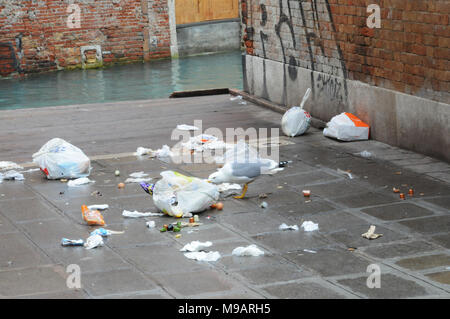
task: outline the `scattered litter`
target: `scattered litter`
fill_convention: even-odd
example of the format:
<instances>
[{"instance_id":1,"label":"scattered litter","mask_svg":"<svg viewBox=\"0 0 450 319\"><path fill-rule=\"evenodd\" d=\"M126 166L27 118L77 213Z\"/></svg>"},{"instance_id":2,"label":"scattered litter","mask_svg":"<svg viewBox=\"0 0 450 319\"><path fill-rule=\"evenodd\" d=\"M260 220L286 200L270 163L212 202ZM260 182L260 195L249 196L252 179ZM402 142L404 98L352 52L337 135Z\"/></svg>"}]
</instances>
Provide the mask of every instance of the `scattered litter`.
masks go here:
<instances>
[{"instance_id":1,"label":"scattered litter","mask_svg":"<svg viewBox=\"0 0 450 319\"><path fill-rule=\"evenodd\" d=\"M253 244L246 247L238 247L233 250L232 253L233 256L240 256L238 257L249 256L256 257L264 255L264 251L263 251L256 246L256 245Z\"/></svg>"},{"instance_id":2,"label":"scattered litter","mask_svg":"<svg viewBox=\"0 0 450 319\"><path fill-rule=\"evenodd\" d=\"M353 179L353 175L349 172L341 170L342 169L337 169L337 171L340 175L341 174L345 175L349 177L349 179Z\"/></svg>"},{"instance_id":3,"label":"scattered litter","mask_svg":"<svg viewBox=\"0 0 450 319\"><path fill-rule=\"evenodd\" d=\"M78 148L62 139L56 138L46 143L37 153L33 154L33 162L38 164L43 173L47 176L47 179L76 178L86 177L89 176L91 170L90 159Z\"/></svg>"},{"instance_id":4,"label":"scattered litter","mask_svg":"<svg viewBox=\"0 0 450 319\"><path fill-rule=\"evenodd\" d=\"M91 193L91 196L102 196L102 193L99 191L95 191Z\"/></svg>"},{"instance_id":5,"label":"scattered litter","mask_svg":"<svg viewBox=\"0 0 450 319\"><path fill-rule=\"evenodd\" d=\"M400 189L394 187L393 190L394 193L400 193Z\"/></svg>"},{"instance_id":6,"label":"scattered litter","mask_svg":"<svg viewBox=\"0 0 450 319\"><path fill-rule=\"evenodd\" d=\"M323 131L324 136L326 136L338 139L339 140L346 141L369 140L369 125L365 123L358 118L354 115L350 113L345 112L340 114L333 117L327 124L327 127Z\"/></svg>"},{"instance_id":7,"label":"scattered litter","mask_svg":"<svg viewBox=\"0 0 450 319\"><path fill-rule=\"evenodd\" d=\"M174 237L177 238L181 238L181 234L178 234Z\"/></svg>"},{"instance_id":8,"label":"scattered litter","mask_svg":"<svg viewBox=\"0 0 450 319\"><path fill-rule=\"evenodd\" d=\"M259 196L257 196L261 199L264 199L268 197L268 194L264 193L263 194L259 194Z\"/></svg>"},{"instance_id":9,"label":"scattered litter","mask_svg":"<svg viewBox=\"0 0 450 319\"><path fill-rule=\"evenodd\" d=\"M315 223L311 221L304 221L301 227L304 228L304 231L309 232L314 231L319 229L318 224Z\"/></svg>"},{"instance_id":10,"label":"scattered litter","mask_svg":"<svg viewBox=\"0 0 450 319\"><path fill-rule=\"evenodd\" d=\"M69 239L65 238L62 238L61 243L62 246L82 246L84 245L84 241L82 239L76 240Z\"/></svg>"},{"instance_id":11,"label":"scattered litter","mask_svg":"<svg viewBox=\"0 0 450 319\"><path fill-rule=\"evenodd\" d=\"M15 169L23 169L23 167L13 162L9 161L0 161L0 170Z\"/></svg>"},{"instance_id":12,"label":"scattered litter","mask_svg":"<svg viewBox=\"0 0 450 319\"><path fill-rule=\"evenodd\" d=\"M125 232L121 231L115 231L109 230L102 228L100 228L95 230L90 234L91 236L95 235L99 235L103 237L107 237L111 235L119 234L123 234Z\"/></svg>"},{"instance_id":13,"label":"scattered litter","mask_svg":"<svg viewBox=\"0 0 450 319\"><path fill-rule=\"evenodd\" d=\"M296 106L289 109L283 116L281 122L281 127L284 134L291 137L302 135L309 129L311 120L311 115L306 111L303 108L311 93L311 89L308 88L305 94L301 103L300 107Z\"/></svg>"},{"instance_id":14,"label":"scattered litter","mask_svg":"<svg viewBox=\"0 0 450 319\"><path fill-rule=\"evenodd\" d=\"M212 246L212 242L209 241L205 242L195 241L190 242L192 243L186 244L182 249L181 247L180 251L187 252L196 252L201 251L208 247Z\"/></svg>"},{"instance_id":15,"label":"scattered litter","mask_svg":"<svg viewBox=\"0 0 450 319\"><path fill-rule=\"evenodd\" d=\"M303 193L304 197L310 197L311 193L311 191L309 190L303 190Z\"/></svg>"},{"instance_id":16,"label":"scattered litter","mask_svg":"<svg viewBox=\"0 0 450 319\"><path fill-rule=\"evenodd\" d=\"M285 230L291 230L298 231L299 229L298 225L296 225L288 226L287 224L283 223L283 224L279 226L279 229L284 231Z\"/></svg>"},{"instance_id":17,"label":"scattered litter","mask_svg":"<svg viewBox=\"0 0 450 319\"><path fill-rule=\"evenodd\" d=\"M148 177L146 178L127 178L129 179L125 180L125 183L144 183L148 182L152 180L152 178Z\"/></svg>"},{"instance_id":18,"label":"scattered litter","mask_svg":"<svg viewBox=\"0 0 450 319\"><path fill-rule=\"evenodd\" d=\"M202 135L197 135L190 138L189 141L181 144L181 148L197 152L202 152L206 150L210 150L221 149L232 147L232 145L227 144L224 142L219 140L216 136L204 134L200 134Z\"/></svg>"},{"instance_id":19,"label":"scattered litter","mask_svg":"<svg viewBox=\"0 0 450 319\"><path fill-rule=\"evenodd\" d=\"M239 95L235 96L234 96L230 98L230 102L231 101L243 100L243 96Z\"/></svg>"},{"instance_id":20,"label":"scattered litter","mask_svg":"<svg viewBox=\"0 0 450 319\"><path fill-rule=\"evenodd\" d=\"M412 197L414 194L414 190L411 188L410 190L409 188L408 195Z\"/></svg>"},{"instance_id":21,"label":"scattered litter","mask_svg":"<svg viewBox=\"0 0 450 319\"><path fill-rule=\"evenodd\" d=\"M241 190L242 188L242 186L238 184L224 183L217 185L218 187L219 192L224 192L230 190Z\"/></svg>"},{"instance_id":22,"label":"scattered litter","mask_svg":"<svg viewBox=\"0 0 450 319\"><path fill-rule=\"evenodd\" d=\"M146 226L149 228L154 228L156 227L156 223L154 221L150 221L146 223Z\"/></svg>"},{"instance_id":23,"label":"scattered litter","mask_svg":"<svg viewBox=\"0 0 450 319\"><path fill-rule=\"evenodd\" d=\"M125 188L125 184L123 183L119 183L117 187L120 189L124 189Z\"/></svg>"},{"instance_id":24,"label":"scattered litter","mask_svg":"<svg viewBox=\"0 0 450 319\"><path fill-rule=\"evenodd\" d=\"M153 196L153 192L155 185L156 184L148 184L145 182L141 182L140 185L143 190L148 194L152 196Z\"/></svg>"},{"instance_id":25,"label":"scattered litter","mask_svg":"<svg viewBox=\"0 0 450 319\"><path fill-rule=\"evenodd\" d=\"M264 201L264 203L263 201L260 205L261 208L266 209L268 207L268 203Z\"/></svg>"},{"instance_id":26,"label":"scattered litter","mask_svg":"<svg viewBox=\"0 0 450 319\"><path fill-rule=\"evenodd\" d=\"M73 180L70 181L66 184L70 187L77 187L88 184L92 183L96 183L95 182L86 177L82 177L84 178L80 178Z\"/></svg>"},{"instance_id":27,"label":"scattered litter","mask_svg":"<svg viewBox=\"0 0 450 319\"><path fill-rule=\"evenodd\" d=\"M220 211L223 210L224 204L221 202L219 202L210 206L212 209L216 209Z\"/></svg>"},{"instance_id":28,"label":"scattered litter","mask_svg":"<svg viewBox=\"0 0 450 319\"><path fill-rule=\"evenodd\" d=\"M88 206L88 209L91 210L105 210L109 208L109 205L105 204L103 205L92 205Z\"/></svg>"},{"instance_id":29,"label":"scattered litter","mask_svg":"<svg viewBox=\"0 0 450 319\"><path fill-rule=\"evenodd\" d=\"M116 175L114 176L120 176L120 171L118 170L116 170L114 174Z\"/></svg>"},{"instance_id":30,"label":"scattered litter","mask_svg":"<svg viewBox=\"0 0 450 319\"><path fill-rule=\"evenodd\" d=\"M101 214L98 210L90 210L86 205L82 205L81 209L83 218L87 223L90 226L104 226L105 222L102 215Z\"/></svg>"},{"instance_id":31,"label":"scattered litter","mask_svg":"<svg viewBox=\"0 0 450 319\"><path fill-rule=\"evenodd\" d=\"M136 172L129 175L130 177L135 178L140 178L147 177L150 176L142 171L140 172Z\"/></svg>"},{"instance_id":32,"label":"scattered litter","mask_svg":"<svg viewBox=\"0 0 450 319\"><path fill-rule=\"evenodd\" d=\"M60 181L64 183L68 182L68 179L61 179Z\"/></svg>"},{"instance_id":33,"label":"scattered litter","mask_svg":"<svg viewBox=\"0 0 450 319\"><path fill-rule=\"evenodd\" d=\"M164 145L162 148L156 151L155 152L155 156L159 158L164 158L173 156L173 154L168 145Z\"/></svg>"},{"instance_id":34,"label":"scattered litter","mask_svg":"<svg viewBox=\"0 0 450 319\"><path fill-rule=\"evenodd\" d=\"M368 151L363 151L359 153L356 153L356 155L358 155L364 158L368 158L372 157L372 153Z\"/></svg>"},{"instance_id":35,"label":"scattered litter","mask_svg":"<svg viewBox=\"0 0 450 319\"><path fill-rule=\"evenodd\" d=\"M350 247L349 246L348 251L354 252L353 251L357 250L358 249L354 247Z\"/></svg>"},{"instance_id":36,"label":"scattered litter","mask_svg":"<svg viewBox=\"0 0 450 319\"><path fill-rule=\"evenodd\" d=\"M382 234L375 234L376 227L377 226L371 225L368 231L360 236L370 240L376 239L383 236Z\"/></svg>"},{"instance_id":37,"label":"scattered litter","mask_svg":"<svg viewBox=\"0 0 450 319\"><path fill-rule=\"evenodd\" d=\"M154 156L154 151L151 149L150 148L138 147L134 155L139 156L149 155Z\"/></svg>"},{"instance_id":38,"label":"scattered litter","mask_svg":"<svg viewBox=\"0 0 450 319\"><path fill-rule=\"evenodd\" d=\"M399 196L401 200L405 200L406 198L405 199L405 194L404 193L400 193Z\"/></svg>"},{"instance_id":39,"label":"scattered litter","mask_svg":"<svg viewBox=\"0 0 450 319\"><path fill-rule=\"evenodd\" d=\"M196 131L200 129L198 127L184 124L181 125L177 125L177 127L175 127L179 130L188 131Z\"/></svg>"},{"instance_id":40,"label":"scattered litter","mask_svg":"<svg viewBox=\"0 0 450 319\"><path fill-rule=\"evenodd\" d=\"M1 184L2 180L9 180L22 181L25 179L23 175L23 174L20 173L14 170L11 170L4 173L0 173L0 182Z\"/></svg>"},{"instance_id":41,"label":"scattered litter","mask_svg":"<svg viewBox=\"0 0 450 319\"><path fill-rule=\"evenodd\" d=\"M186 258L199 261L212 262L217 261L221 256L219 252L208 252L208 253L201 251L203 252L189 252L184 254Z\"/></svg>"},{"instance_id":42,"label":"scattered litter","mask_svg":"<svg viewBox=\"0 0 450 319\"><path fill-rule=\"evenodd\" d=\"M130 211L124 210L122 214L123 217L133 218L152 217L158 216L162 216L165 214L159 213L150 213L152 212L143 213L136 211L132 212Z\"/></svg>"},{"instance_id":43,"label":"scattered litter","mask_svg":"<svg viewBox=\"0 0 450 319\"><path fill-rule=\"evenodd\" d=\"M95 234L97 235L93 235L87 238L86 242L83 246L87 249L92 249L98 247L105 245L104 244L102 236Z\"/></svg>"},{"instance_id":44,"label":"scattered litter","mask_svg":"<svg viewBox=\"0 0 450 319\"><path fill-rule=\"evenodd\" d=\"M193 217L195 222L198 223L199 221L199 216L198 215L194 215Z\"/></svg>"},{"instance_id":45,"label":"scattered litter","mask_svg":"<svg viewBox=\"0 0 450 319\"><path fill-rule=\"evenodd\" d=\"M156 183L153 192L153 200L156 207L161 211L170 216L179 217L192 217L192 213L199 212L206 210L215 202L219 199L219 192L217 186L209 183L205 180L193 177L189 177L173 171L165 171L160 174L163 178Z\"/></svg>"},{"instance_id":46,"label":"scattered litter","mask_svg":"<svg viewBox=\"0 0 450 319\"><path fill-rule=\"evenodd\" d=\"M302 250L309 253L311 253L316 254L317 252L317 251L306 249Z\"/></svg>"}]
</instances>

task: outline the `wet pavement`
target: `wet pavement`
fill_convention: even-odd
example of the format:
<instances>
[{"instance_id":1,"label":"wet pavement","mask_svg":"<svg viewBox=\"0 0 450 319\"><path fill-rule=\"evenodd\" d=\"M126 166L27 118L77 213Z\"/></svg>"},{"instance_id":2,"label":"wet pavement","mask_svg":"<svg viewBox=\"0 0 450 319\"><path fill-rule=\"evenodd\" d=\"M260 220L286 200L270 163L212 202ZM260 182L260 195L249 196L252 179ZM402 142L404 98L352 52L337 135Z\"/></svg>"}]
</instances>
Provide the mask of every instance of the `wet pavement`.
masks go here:
<instances>
[{"instance_id":1,"label":"wet pavement","mask_svg":"<svg viewBox=\"0 0 450 319\"><path fill-rule=\"evenodd\" d=\"M272 176L263 176L250 185L247 197L243 200L225 197L223 211L209 210L199 214L202 225L191 233L185 228L178 239L175 233L159 233L160 226L175 221L169 217L127 219L122 217L122 210L157 211L150 196L144 193L138 184L128 184L124 190L116 188L131 172L144 171L156 179L163 170L172 169L191 176L205 177L217 169L215 165L174 164L131 155L139 145L159 149L163 144L174 145L169 136L177 124L191 124L198 119L203 120L203 128L251 127L264 128L279 127L281 115L253 104L241 105L224 95L196 98L141 101L0 112L0 160L30 163L32 154L51 138L61 137L81 148L92 160L93 171L90 177L96 183L78 188L70 188L63 182L45 180L40 172L25 173L26 181L4 181L0 186L0 296L4 298L352 298L450 298L450 165L425 156L372 141L342 143L323 137L321 130L311 128L305 136L289 139L281 136L280 159L293 161L285 170ZM80 208L82 204L109 204L110 208L103 213L108 229L126 232L106 238L104 247L89 250L79 247L61 247L61 237L86 239L93 228L83 224ZM198 262L186 259L179 249L193 240L213 242L211 249L223 255L217 262ZM70 289L66 287L67 265L80 265L82 289ZM233 248L255 244L266 252L262 257L232 257ZM319 223L319 230L313 232L277 230L280 224L298 225L307 220ZM368 265L377 264L381 270L381 288L367 288ZM383 236L374 241L360 237L373 224ZM403 200L391 190L395 186L407 193L412 186L416 194ZM156 221L157 229L148 229L145 223L150 220ZM356 153L369 150L373 156L365 159ZM307 200L301 193L307 188L313 195ZM351 171L353 179L337 170ZM267 210L260 207L262 200L268 203ZM260 200L262 192L269 196ZM120 177L113 175L118 168Z\"/></svg>"}]
</instances>

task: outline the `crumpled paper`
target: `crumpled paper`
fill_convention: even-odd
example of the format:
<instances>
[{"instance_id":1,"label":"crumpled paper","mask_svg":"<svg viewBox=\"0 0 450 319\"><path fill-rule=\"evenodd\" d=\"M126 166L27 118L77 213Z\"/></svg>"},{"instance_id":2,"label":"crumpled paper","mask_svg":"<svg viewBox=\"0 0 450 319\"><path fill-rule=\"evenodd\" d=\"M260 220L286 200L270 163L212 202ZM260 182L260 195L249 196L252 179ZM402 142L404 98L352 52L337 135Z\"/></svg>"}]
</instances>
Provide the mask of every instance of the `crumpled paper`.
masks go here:
<instances>
[{"instance_id":1,"label":"crumpled paper","mask_svg":"<svg viewBox=\"0 0 450 319\"><path fill-rule=\"evenodd\" d=\"M375 234L376 227L377 226L371 225L368 231L360 236L362 236L364 238L371 240L373 240L383 236L383 234Z\"/></svg>"},{"instance_id":2,"label":"crumpled paper","mask_svg":"<svg viewBox=\"0 0 450 319\"><path fill-rule=\"evenodd\" d=\"M206 252L200 251L202 252L189 252L184 254L188 259L192 259L193 260L210 262L217 261L221 256L219 252Z\"/></svg>"},{"instance_id":3,"label":"crumpled paper","mask_svg":"<svg viewBox=\"0 0 450 319\"><path fill-rule=\"evenodd\" d=\"M264 255L264 251L263 251L256 246L256 245L253 244L246 247L239 247L235 248L232 252L232 255L237 256L251 256L255 257L259 256Z\"/></svg>"},{"instance_id":4,"label":"crumpled paper","mask_svg":"<svg viewBox=\"0 0 450 319\"><path fill-rule=\"evenodd\" d=\"M203 250L208 247L212 246L212 242L209 241L205 242L196 241L192 241L191 243L185 245L180 251L195 252L197 252Z\"/></svg>"}]
</instances>

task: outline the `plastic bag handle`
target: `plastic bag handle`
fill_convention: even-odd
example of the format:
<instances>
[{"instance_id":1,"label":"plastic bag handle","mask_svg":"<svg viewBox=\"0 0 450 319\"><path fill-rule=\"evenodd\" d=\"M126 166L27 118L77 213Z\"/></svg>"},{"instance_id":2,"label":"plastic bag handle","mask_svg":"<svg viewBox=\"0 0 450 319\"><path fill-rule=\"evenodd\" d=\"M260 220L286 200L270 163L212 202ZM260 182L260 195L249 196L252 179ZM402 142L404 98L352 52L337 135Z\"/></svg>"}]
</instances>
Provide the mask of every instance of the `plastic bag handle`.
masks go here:
<instances>
[{"instance_id":1,"label":"plastic bag handle","mask_svg":"<svg viewBox=\"0 0 450 319\"><path fill-rule=\"evenodd\" d=\"M302 110L306 102L309 98L311 94L311 88L308 88L305 94L301 103L300 107Z\"/></svg>"}]
</instances>

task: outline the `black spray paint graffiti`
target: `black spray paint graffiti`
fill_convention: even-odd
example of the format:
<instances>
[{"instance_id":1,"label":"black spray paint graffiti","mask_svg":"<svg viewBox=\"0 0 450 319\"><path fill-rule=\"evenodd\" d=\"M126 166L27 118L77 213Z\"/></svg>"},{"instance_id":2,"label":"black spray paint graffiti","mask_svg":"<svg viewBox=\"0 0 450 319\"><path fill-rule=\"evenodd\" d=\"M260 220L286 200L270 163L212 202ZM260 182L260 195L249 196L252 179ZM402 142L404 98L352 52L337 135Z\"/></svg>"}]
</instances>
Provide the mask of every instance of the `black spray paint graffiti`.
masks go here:
<instances>
[{"instance_id":1,"label":"black spray paint graffiti","mask_svg":"<svg viewBox=\"0 0 450 319\"><path fill-rule=\"evenodd\" d=\"M298 66L297 59L293 56L287 56L285 43L289 39L283 39L282 27L287 27L289 31L294 50L297 50L297 43L301 43L302 37L306 40L307 50L309 57L309 68L313 71L322 71L317 68L314 48L318 47L323 57L330 58L326 56L326 51L323 44L325 38L322 33L321 21L330 21L332 34L336 36L336 29L328 0L323 0L325 10L319 10L318 0L298 0L300 13L299 21L295 21L292 12L291 4L289 0L279 0L279 12L278 21L275 26L275 33L280 44L282 57L284 64L288 64L288 75L291 81L295 81L298 76ZM335 38L334 41L334 47L337 53L337 60L339 60L342 80L337 78L319 73L315 77L314 72L310 73L311 86L314 96L327 95L330 99L334 99L343 102L347 99L347 71L341 48ZM260 35L264 59L267 59L266 47L269 37L268 33L261 30ZM286 104L287 98L287 76L284 69L283 76L283 104ZM312 18L312 26L306 18L306 12L304 6L306 2L311 2ZM265 26L267 22L267 9L265 5L261 3L261 26ZM266 79L266 65L263 61L264 82L263 97L268 98ZM303 30L303 34L297 34L299 38L297 42L294 25L299 25Z\"/></svg>"}]
</instances>

